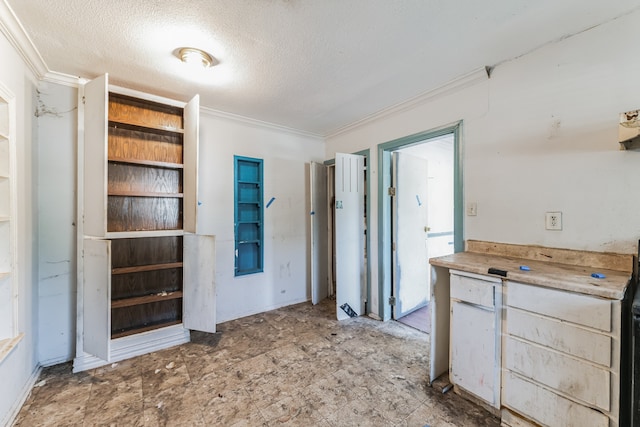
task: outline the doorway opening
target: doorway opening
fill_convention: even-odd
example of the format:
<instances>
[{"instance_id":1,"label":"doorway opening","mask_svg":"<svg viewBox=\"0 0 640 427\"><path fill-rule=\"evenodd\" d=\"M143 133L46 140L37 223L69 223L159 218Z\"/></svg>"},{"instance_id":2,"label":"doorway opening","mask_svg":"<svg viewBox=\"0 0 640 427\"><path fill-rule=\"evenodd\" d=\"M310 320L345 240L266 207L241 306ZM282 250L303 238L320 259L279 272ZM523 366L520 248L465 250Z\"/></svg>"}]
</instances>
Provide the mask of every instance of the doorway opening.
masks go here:
<instances>
[{"instance_id":1,"label":"doorway opening","mask_svg":"<svg viewBox=\"0 0 640 427\"><path fill-rule=\"evenodd\" d=\"M431 272L428 259L462 250L462 184L459 142L460 123L447 127L402 138L379 145L379 261L379 312L384 320L395 319L425 332L430 332L431 315L429 311Z\"/></svg>"}]
</instances>

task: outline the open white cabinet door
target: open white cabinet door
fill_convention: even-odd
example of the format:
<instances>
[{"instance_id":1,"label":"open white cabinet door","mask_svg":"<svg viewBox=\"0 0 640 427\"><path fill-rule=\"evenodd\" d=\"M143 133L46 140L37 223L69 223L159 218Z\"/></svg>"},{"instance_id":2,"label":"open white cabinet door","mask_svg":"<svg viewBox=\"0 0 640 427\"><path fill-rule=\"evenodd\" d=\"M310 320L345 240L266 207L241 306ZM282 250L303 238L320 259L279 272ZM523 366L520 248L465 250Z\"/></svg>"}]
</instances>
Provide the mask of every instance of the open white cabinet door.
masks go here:
<instances>
[{"instance_id":1,"label":"open white cabinet door","mask_svg":"<svg viewBox=\"0 0 640 427\"><path fill-rule=\"evenodd\" d=\"M106 361L110 361L111 325L111 242L107 240L100 240L84 239L84 255L83 308L83 351Z\"/></svg>"},{"instance_id":2,"label":"open white cabinet door","mask_svg":"<svg viewBox=\"0 0 640 427\"><path fill-rule=\"evenodd\" d=\"M364 241L364 197L365 193L364 182L364 156L336 153L335 164L335 222L336 288L337 320L342 320L363 314L364 308L365 264Z\"/></svg>"},{"instance_id":3,"label":"open white cabinet door","mask_svg":"<svg viewBox=\"0 0 640 427\"><path fill-rule=\"evenodd\" d=\"M431 322L430 347L430 361L429 384L433 383L439 376L449 371L449 348L450 326L450 277L448 268L436 267L431 266L430 288Z\"/></svg>"},{"instance_id":4,"label":"open white cabinet door","mask_svg":"<svg viewBox=\"0 0 640 427\"><path fill-rule=\"evenodd\" d=\"M311 162L310 167L310 189L311 253L311 288L312 302L314 305L325 299L329 296L328 253L328 241L327 237L328 229L327 206L327 168L322 164Z\"/></svg>"},{"instance_id":5,"label":"open white cabinet door","mask_svg":"<svg viewBox=\"0 0 640 427\"><path fill-rule=\"evenodd\" d=\"M404 153L392 152L393 186L395 190L393 216L393 236L395 251L393 251L393 280L395 303L393 310L393 318L398 319L418 309L427 305L429 297L429 270L427 246L428 217L427 194L428 175L427 168L427 160Z\"/></svg>"},{"instance_id":6,"label":"open white cabinet door","mask_svg":"<svg viewBox=\"0 0 640 427\"><path fill-rule=\"evenodd\" d=\"M183 174L183 187L184 191L183 200L183 227L185 232L196 233L197 216L198 174L199 144L199 95L195 95L184 107L184 117L183 158L184 165Z\"/></svg>"},{"instance_id":7,"label":"open white cabinet door","mask_svg":"<svg viewBox=\"0 0 640 427\"><path fill-rule=\"evenodd\" d=\"M108 98L108 75L106 74L84 84L84 155L83 178L83 209L82 216L84 231L85 236L104 237L107 229L107 218L106 189L107 178Z\"/></svg>"},{"instance_id":8,"label":"open white cabinet door","mask_svg":"<svg viewBox=\"0 0 640 427\"><path fill-rule=\"evenodd\" d=\"M212 333L216 333L216 305L215 282L215 236L184 234L183 239L183 284L183 325L188 329Z\"/></svg>"}]
</instances>

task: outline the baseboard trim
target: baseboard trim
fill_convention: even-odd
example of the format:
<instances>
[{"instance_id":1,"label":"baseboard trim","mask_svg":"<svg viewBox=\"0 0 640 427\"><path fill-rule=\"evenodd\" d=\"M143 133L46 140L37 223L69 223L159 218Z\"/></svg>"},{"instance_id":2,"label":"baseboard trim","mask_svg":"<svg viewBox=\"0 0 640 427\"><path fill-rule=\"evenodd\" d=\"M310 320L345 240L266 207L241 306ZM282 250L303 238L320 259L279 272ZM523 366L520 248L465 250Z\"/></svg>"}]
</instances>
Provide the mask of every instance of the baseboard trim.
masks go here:
<instances>
[{"instance_id":1,"label":"baseboard trim","mask_svg":"<svg viewBox=\"0 0 640 427\"><path fill-rule=\"evenodd\" d=\"M168 327L117 339L111 341L111 345L110 360L104 360L87 353L75 358L73 364L73 373L84 371L127 359L189 342L190 340L190 332L181 325L175 325Z\"/></svg>"},{"instance_id":2,"label":"baseboard trim","mask_svg":"<svg viewBox=\"0 0 640 427\"><path fill-rule=\"evenodd\" d=\"M25 384L20 394L14 403L12 408L8 413L6 418L0 421L0 425L11 426L15 421L22 407L26 401L42 371L42 366L38 365L36 367Z\"/></svg>"}]
</instances>

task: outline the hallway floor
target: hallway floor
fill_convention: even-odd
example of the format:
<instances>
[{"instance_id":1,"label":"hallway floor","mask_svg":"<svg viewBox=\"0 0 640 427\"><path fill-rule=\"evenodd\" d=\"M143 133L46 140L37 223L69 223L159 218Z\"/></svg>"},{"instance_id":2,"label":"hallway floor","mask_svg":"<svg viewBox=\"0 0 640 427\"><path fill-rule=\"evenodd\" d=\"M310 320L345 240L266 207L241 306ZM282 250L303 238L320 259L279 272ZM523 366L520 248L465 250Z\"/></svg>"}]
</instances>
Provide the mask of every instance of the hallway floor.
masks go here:
<instances>
[{"instance_id":1,"label":"hallway floor","mask_svg":"<svg viewBox=\"0 0 640 427\"><path fill-rule=\"evenodd\" d=\"M443 395L440 388L427 386L429 336L397 322L379 322L364 316L341 322L335 320L335 301L328 300L316 306L304 303L220 324L216 334L193 333L191 343L72 375L70 363L45 368L16 419L15 426L91 426L96 425L129 426L391 426L499 426L499 419L452 392Z\"/></svg>"}]
</instances>

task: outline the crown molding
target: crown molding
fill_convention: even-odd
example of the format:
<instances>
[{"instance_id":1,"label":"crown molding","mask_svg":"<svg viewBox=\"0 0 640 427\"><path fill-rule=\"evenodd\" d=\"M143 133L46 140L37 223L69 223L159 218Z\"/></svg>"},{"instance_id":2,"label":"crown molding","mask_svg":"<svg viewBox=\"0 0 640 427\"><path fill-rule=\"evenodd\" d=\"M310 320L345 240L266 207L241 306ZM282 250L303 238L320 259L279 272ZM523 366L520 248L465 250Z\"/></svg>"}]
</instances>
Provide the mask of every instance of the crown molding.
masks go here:
<instances>
[{"instance_id":1,"label":"crown molding","mask_svg":"<svg viewBox=\"0 0 640 427\"><path fill-rule=\"evenodd\" d=\"M434 100L486 80L490 77L491 68L487 67L482 67L454 79L434 89L429 90L407 100L383 109L361 119L339 128L324 136L328 139L351 131L370 123L410 109Z\"/></svg>"},{"instance_id":2,"label":"crown molding","mask_svg":"<svg viewBox=\"0 0 640 427\"><path fill-rule=\"evenodd\" d=\"M79 77L57 72L49 71L43 77L42 75L40 80L61 85L77 88L86 80Z\"/></svg>"},{"instance_id":3,"label":"crown molding","mask_svg":"<svg viewBox=\"0 0 640 427\"><path fill-rule=\"evenodd\" d=\"M299 136L317 139L324 143L324 137L322 135L300 130L293 128L247 117L214 109L204 106L200 106L200 111L201 115L206 115L211 117L224 119L259 128L273 130Z\"/></svg>"},{"instance_id":4,"label":"crown molding","mask_svg":"<svg viewBox=\"0 0 640 427\"><path fill-rule=\"evenodd\" d=\"M0 32L5 35L10 43L21 56L30 70L37 79L43 78L49 71L49 70L40 54L35 47L33 43L15 14L5 0L0 1Z\"/></svg>"}]
</instances>

